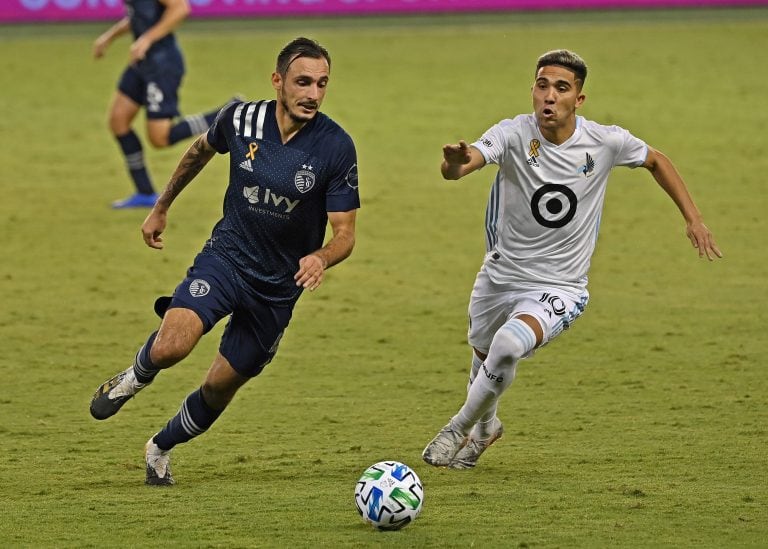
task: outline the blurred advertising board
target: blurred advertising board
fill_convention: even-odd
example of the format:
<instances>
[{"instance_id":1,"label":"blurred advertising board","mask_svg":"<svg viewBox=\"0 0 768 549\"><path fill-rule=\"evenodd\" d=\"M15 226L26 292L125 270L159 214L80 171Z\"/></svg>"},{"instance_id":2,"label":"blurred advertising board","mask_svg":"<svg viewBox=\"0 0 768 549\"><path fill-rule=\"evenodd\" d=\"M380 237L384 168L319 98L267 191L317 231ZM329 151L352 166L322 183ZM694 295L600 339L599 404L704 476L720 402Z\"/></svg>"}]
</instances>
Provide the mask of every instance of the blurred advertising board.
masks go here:
<instances>
[{"instance_id":1,"label":"blurred advertising board","mask_svg":"<svg viewBox=\"0 0 768 549\"><path fill-rule=\"evenodd\" d=\"M749 6L768 5L768 0L189 0L192 8L192 16L198 18L212 17L219 18L342 15L388 14L530 10L549 10L619 8L705 7L726 6ZM73 21L104 20L118 19L124 15L123 0L0 0L0 22Z\"/></svg>"}]
</instances>

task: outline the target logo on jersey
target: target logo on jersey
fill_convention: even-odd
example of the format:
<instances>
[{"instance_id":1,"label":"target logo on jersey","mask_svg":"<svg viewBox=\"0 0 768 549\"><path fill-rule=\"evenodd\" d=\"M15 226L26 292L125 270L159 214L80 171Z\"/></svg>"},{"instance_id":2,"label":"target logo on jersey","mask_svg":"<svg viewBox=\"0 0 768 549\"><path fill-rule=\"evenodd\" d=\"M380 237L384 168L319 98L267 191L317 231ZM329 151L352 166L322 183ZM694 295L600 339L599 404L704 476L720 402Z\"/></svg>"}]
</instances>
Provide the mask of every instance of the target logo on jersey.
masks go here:
<instances>
[{"instance_id":1,"label":"target logo on jersey","mask_svg":"<svg viewBox=\"0 0 768 549\"><path fill-rule=\"evenodd\" d=\"M574 218L577 208L578 200L574 192L566 186L557 184L546 184L539 188L533 195L531 201L531 210L534 218L540 225L550 228L560 228L566 225Z\"/></svg>"}]
</instances>

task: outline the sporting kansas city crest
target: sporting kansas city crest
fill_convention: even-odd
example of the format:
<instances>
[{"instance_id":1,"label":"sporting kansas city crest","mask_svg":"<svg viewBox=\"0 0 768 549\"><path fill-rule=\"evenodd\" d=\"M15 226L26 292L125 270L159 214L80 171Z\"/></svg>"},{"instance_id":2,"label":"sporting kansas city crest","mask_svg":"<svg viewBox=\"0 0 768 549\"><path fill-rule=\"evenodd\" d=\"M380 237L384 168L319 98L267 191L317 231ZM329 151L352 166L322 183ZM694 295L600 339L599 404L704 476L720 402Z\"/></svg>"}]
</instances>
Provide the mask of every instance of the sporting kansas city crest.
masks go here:
<instances>
[{"instance_id":1,"label":"sporting kansas city crest","mask_svg":"<svg viewBox=\"0 0 768 549\"><path fill-rule=\"evenodd\" d=\"M309 165L303 164L301 170L297 171L294 178L295 186L301 193L305 193L312 189L315 183L315 174L311 171L313 166Z\"/></svg>"}]
</instances>

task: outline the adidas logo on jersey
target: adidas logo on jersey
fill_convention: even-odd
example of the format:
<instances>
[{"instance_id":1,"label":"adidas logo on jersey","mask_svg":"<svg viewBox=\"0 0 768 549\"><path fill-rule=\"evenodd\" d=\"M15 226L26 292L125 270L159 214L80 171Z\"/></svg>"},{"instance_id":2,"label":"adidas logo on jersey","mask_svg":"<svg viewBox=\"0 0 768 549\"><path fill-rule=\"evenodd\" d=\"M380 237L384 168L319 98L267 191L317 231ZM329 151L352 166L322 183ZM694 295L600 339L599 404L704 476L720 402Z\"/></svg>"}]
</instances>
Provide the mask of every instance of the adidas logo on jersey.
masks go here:
<instances>
[{"instance_id":1,"label":"adidas logo on jersey","mask_svg":"<svg viewBox=\"0 0 768 549\"><path fill-rule=\"evenodd\" d=\"M532 156L527 159L527 163L529 166L536 167L540 167L539 163L537 161L535 156Z\"/></svg>"},{"instance_id":2,"label":"adidas logo on jersey","mask_svg":"<svg viewBox=\"0 0 768 549\"><path fill-rule=\"evenodd\" d=\"M246 160L240 163L239 167L247 171L252 172L253 172L253 169L252 164L250 159L246 159Z\"/></svg>"}]
</instances>

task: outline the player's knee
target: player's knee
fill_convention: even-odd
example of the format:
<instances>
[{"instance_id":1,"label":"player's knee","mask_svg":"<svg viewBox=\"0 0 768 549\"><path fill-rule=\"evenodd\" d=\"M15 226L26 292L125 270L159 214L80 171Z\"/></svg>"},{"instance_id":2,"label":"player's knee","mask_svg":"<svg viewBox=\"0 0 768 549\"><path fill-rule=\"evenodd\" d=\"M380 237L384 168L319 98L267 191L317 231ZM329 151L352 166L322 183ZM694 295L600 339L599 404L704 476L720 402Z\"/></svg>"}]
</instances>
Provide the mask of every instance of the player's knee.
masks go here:
<instances>
[{"instance_id":1,"label":"player's knee","mask_svg":"<svg viewBox=\"0 0 768 549\"><path fill-rule=\"evenodd\" d=\"M152 119L147 121L147 135L148 141L153 148L164 148L170 146L170 132L171 128L170 124L170 120L162 119Z\"/></svg>"},{"instance_id":2,"label":"player's knee","mask_svg":"<svg viewBox=\"0 0 768 549\"><path fill-rule=\"evenodd\" d=\"M192 351L204 332L204 326L201 317L193 310L181 307L174 307L164 310L163 320L150 350L150 359L158 368L167 368L182 360Z\"/></svg>"},{"instance_id":3,"label":"player's knee","mask_svg":"<svg viewBox=\"0 0 768 549\"><path fill-rule=\"evenodd\" d=\"M224 410L234 397L240 385L236 385L223 383L214 380L206 379L202 385L203 398L210 407L216 410Z\"/></svg>"},{"instance_id":4,"label":"player's knee","mask_svg":"<svg viewBox=\"0 0 768 549\"><path fill-rule=\"evenodd\" d=\"M511 384L515 377L517 364L522 355L522 348L517 340L503 330L499 330L493 338L487 358L482 364L477 376L486 380L485 384L486 388L499 395Z\"/></svg>"},{"instance_id":5,"label":"player's knee","mask_svg":"<svg viewBox=\"0 0 768 549\"><path fill-rule=\"evenodd\" d=\"M108 127L110 131L113 135L117 137L122 136L130 132L131 130L130 120L126 120L122 117L118 116L114 114L110 114L108 121Z\"/></svg>"},{"instance_id":6,"label":"player's knee","mask_svg":"<svg viewBox=\"0 0 768 549\"><path fill-rule=\"evenodd\" d=\"M159 132L155 133L151 132L148 135L148 140L151 146L157 149L165 148L169 146L169 141L167 133L165 134Z\"/></svg>"},{"instance_id":7,"label":"player's knee","mask_svg":"<svg viewBox=\"0 0 768 549\"><path fill-rule=\"evenodd\" d=\"M480 351L480 350L475 347L473 347L473 360L475 359L479 359L480 361L484 361L487 357L487 352Z\"/></svg>"},{"instance_id":8,"label":"player's knee","mask_svg":"<svg viewBox=\"0 0 768 549\"><path fill-rule=\"evenodd\" d=\"M515 364L520 360L525 357L535 348L536 342L536 337L530 327L522 321L517 319L512 319L505 324L498 330L494 336L489 353L489 357L492 354L497 361Z\"/></svg>"}]
</instances>

